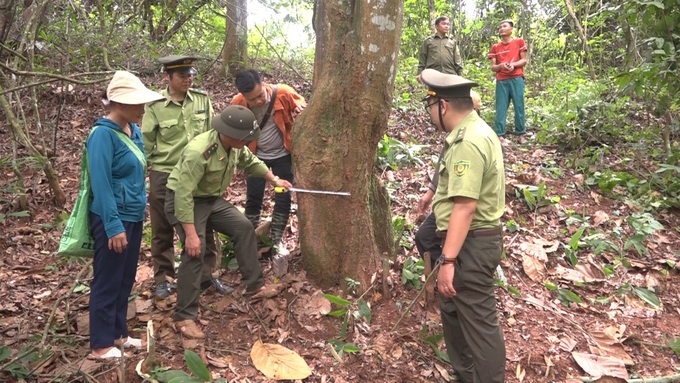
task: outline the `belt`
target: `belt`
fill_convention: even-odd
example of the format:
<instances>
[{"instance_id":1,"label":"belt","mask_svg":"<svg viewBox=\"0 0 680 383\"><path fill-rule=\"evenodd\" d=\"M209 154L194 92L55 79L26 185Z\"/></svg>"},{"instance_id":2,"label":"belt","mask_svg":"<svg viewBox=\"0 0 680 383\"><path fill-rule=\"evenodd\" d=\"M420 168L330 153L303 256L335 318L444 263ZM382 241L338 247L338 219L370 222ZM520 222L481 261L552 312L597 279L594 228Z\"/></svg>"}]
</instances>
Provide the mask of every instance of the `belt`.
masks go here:
<instances>
[{"instance_id":1,"label":"belt","mask_svg":"<svg viewBox=\"0 0 680 383\"><path fill-rule=\"evenodd\" d=\"M468 231L467 237L473 238L478 237L493 236L502 234L502 226L498 226L490 228L482 228ZM447 235L447 231L445 229L444 231L436 230L436 235L438 238L445 239Z\"/></svg>"}]
</instances>

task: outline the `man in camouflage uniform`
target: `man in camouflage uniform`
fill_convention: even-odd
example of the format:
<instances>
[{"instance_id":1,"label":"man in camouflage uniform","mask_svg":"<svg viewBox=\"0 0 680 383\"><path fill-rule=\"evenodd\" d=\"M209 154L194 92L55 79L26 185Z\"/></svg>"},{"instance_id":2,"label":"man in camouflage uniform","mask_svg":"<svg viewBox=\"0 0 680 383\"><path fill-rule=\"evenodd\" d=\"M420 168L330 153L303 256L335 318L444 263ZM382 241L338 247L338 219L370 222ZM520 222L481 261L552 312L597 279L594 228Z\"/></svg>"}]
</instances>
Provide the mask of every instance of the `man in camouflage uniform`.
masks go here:
<instances>
[{"instance_id":1,"label":"man in camouflage uniform","mask_svg":"<svg viewBox=\"0 0 680 383\"><path fill-rule=\"evenodd\" d=\"M419 57L418 74L417 80L422 83L421 72L426 68L434 69L447 74L462 74L462 61L456 40L449 34L450 24L448 17L442 16L436 19L435 24L436 33L425 39L422 45Z\"/></svg>"},{"instance_id":2,"label":"man in camouflage uniform","mask_svg":"<svg viewBox=\"0 0 680 383\"><path fill-rule=\"evenodd\" d=\"M494 272L500 261L502 250L502 227L500 223L505 201L505 185L503 155L500 142L494 131L475 113L469 89L477 84L456 75L447 75L432 69L426 69L422 74L422 80L428 87L428 95L424 101L434 124L448 133L445 143L445 153L439 167L439 181L434 197L433 207L438 235L443 241L437 283L443 329L447 352L456 373L467 383L504 383L505 365L505 344L497 315L494 288Z\"/></svg>"},{"instance_id":3,"label":"man in camouflage uniform","mask_svg":"<svg viewBox=\"0 0 680 383\"><path fill-rule=\"evenodd\" d=\"M197 57L172 55L158 59L163 65L164 75L169 87L160 93L167 98L151 104L146 107L141 129L150 172L149 177L150 184L149 193L150 216L152 232L151 254L154 263L155 295L157 299L164 299L171 293L170 280L175 278L174 231L166 216L164 209L167 178L178 161L182 150L192 138L209 130L214 113L209 96L202 91L192 88L196 69L192 66ZM211 230L208 235L206 262L201 283L203 290L213 285L221 295L232 291L211 275L216 265L217 250Z\"/></svg>"},{"instance_id":4,"label":"man in camouflage uniform","mask_svg":"<svg viewBox=\"0 0 680 383\"><path fill-rule=\"evenodd\" d=\"M173 317L176 329L189 338L204 338L204 334L194 321L197 316L201 277L206 246L206 231L208 227L226 235L233 241L235 254L247 293L264 292L264 279L258 259L256 235L251 223L238 209L222 197L237 169L245 170L251 176L263 178L275 187L291 188L291 183L274 175L263 162L250 152L246 145L260 136L260 130L253 114L249 109L241 106L229 106L211 122L213 130L199 135L190 141L182 153L179 161L168 178L165 210L169 220L174 226L184 246L178 273L177 303Z\"/></svg>"}]
</instances>

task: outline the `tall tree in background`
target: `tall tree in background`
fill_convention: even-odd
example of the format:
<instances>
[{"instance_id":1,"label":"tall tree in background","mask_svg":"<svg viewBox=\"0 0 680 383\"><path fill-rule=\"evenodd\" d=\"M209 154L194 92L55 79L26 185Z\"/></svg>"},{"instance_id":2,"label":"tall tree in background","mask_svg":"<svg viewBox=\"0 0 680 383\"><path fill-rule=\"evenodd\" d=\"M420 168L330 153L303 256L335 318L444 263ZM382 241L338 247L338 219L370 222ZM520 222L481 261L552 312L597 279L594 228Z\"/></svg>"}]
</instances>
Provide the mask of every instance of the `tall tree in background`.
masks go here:
<instances>
[{"instance_id":1,"label":"tall tree in background","mask_svg":"<svg viewBox=\"0 0 680 383\"><path fill-rule=\"evenodd\" d=\"M303 188L350 191L352 197L323 196L298 194L300 243L304 266L309 276L324 286L336 284L349 277L359 281L362 286L369 287L371 274L379 268L381 255L387 253L392 256L394 244L388 197L376 176L375 164L377 145L387 128L387 120L391 110L402 24L403 2L399 0L386 0L378 2L367 0L320 0L317 4L315 19L316 43L313 91L308 107L295 123L292 144L297 185Z\"/></svg>"},{"instance_id":2,"label":"tall tree in background","mask_svg":"<svg viewBox=\"0 0 680 383\"><path fill-rule=\"evenodd\" d=\"M247 43L248 36L247 31L247 0L227 0L226 19L226 33L225 42L223 50L223 73L233 76L239 71L245 67L248 58Z\"/></svg>"}]
</instances>

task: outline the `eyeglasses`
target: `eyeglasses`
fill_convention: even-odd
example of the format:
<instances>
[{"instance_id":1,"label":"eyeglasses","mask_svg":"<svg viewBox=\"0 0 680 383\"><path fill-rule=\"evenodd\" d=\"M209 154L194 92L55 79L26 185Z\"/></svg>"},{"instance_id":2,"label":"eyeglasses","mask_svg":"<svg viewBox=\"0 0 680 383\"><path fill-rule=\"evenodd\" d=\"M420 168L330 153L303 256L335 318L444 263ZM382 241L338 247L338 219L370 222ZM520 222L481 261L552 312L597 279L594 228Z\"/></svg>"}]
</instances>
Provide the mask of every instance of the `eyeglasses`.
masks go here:
<instances>
[{"instance_id":1,"label":"eyeglasses","mask_svg":"<svg viewBox=\"0 0 680 383\"><path fill-rule=\"evenodd\" d=\"M440 99L433 97L429 97L424 100L423 99L424 104L424 108L427 114L428 113L429 113L431 106L432 106L438 103ZM435 100L432 102L430 102L430 100Z\"/></svg>"}]
</instances>

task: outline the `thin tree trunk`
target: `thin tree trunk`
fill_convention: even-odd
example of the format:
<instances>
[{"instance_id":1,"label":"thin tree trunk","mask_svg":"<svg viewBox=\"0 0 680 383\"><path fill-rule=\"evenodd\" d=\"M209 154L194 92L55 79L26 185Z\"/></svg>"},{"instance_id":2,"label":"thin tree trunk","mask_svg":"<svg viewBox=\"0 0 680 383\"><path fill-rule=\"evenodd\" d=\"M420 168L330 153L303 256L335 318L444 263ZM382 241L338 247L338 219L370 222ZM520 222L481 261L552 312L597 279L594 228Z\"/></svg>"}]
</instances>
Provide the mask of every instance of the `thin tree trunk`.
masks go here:
<instances>
[{"instance_id":1,"label":"thin tree trunk","mask_svg":"<svg viewBox=\"0 0 680 383\"><path fill-rule=\"evenodd\" d=\"M62 188L59 182L58 176L47 157L44 156L33 144L22 128L7 99L2 93L3 88L0 83L0 106L4 110L7 120L7 125L11 131L14 137L16 137L20 144L27 148L31 156L35 158L42 168L44 172L54 196L56 205L62 207L66 201L66 197Z\"/></svg>"},{"instance_id":2,"label":"thin tree trunk","mask_svg":"<svg viewBox=\"0 0 680 383\"><path fill-rule=\"evenodd\" d=\"M427 3L428 3L429 19L429 25L433 32L433 33L436 32L435 25L434 26L437 17L436 10L435 0L428 0Z\"/></svg>"},{"instance_id":3,"label":"thin tree trunk","mask_svg":"<svg viewBox=\"0 0 680 383\"><path fill-rule=\"evenodd\" d=\"M225 75L234 76L245 67L248 60L247 43L247 0L227 0L226 19L226 30L225 43L223 51L223 68L222 70Z\"/></svg>"},{"instance_id":4,"label":"thin tree trunk","mask_svg":"<svg viewBox=\"0 0 680 383\"><path fill-rule=\"evenodd\" d=\"M378 142L386 131L392 102L403 17L403 2L399 0L386 0L378 2L367 0L319 0L316 11L317 32L313 87L313 93L308 106L295 123L292 147L297 185L303 188L350 191L351 197L298 195L300 240L304 267L308 275L324 287L344 282L345 276L357 280L364 289L370 287L371 275L381 268L383 252L393 256L394 241L387 193L376 177L375 161Z\"/></svg>"},{"instance_id":5,"label":"thin tree trunk","mask_svg":"<svg viewBox=\"0 0 680 383\"><path fill-rule=\"evenodd\" d=\"M574 12L573 8L569 0L564 0L567 11L575 24L576 30L579 36L582 41L583 47L585 53L585 57L589 70L590 76L592 80L596 80L597 78L594 66L592 60L591 53L590 49L588 45L588 40L584 30L580 22L576 16Z\"/></svg>"}]
</instances>

